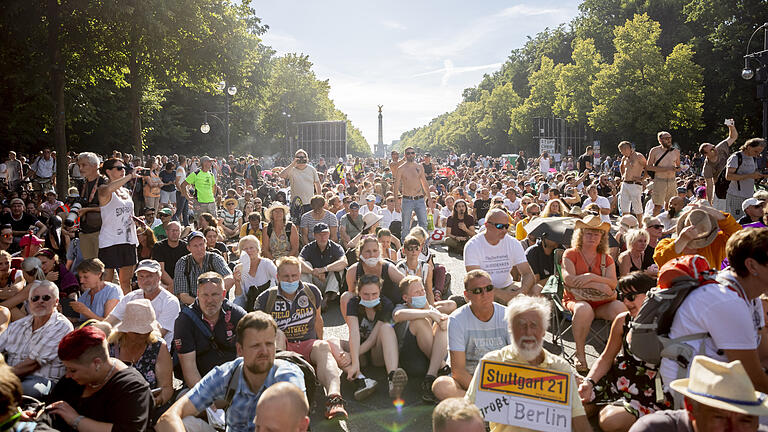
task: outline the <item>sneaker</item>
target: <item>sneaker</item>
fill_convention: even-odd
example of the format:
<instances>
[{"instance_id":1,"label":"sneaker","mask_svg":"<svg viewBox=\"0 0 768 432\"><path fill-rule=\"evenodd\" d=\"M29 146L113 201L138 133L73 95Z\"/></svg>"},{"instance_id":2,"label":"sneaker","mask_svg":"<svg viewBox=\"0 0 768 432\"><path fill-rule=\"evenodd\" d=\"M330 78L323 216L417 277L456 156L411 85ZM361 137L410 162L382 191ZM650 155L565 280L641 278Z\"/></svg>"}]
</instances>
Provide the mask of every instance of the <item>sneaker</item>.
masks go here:
<instances>
[{"instance_id":1,"label":"sneaker","mask_svg":"<svg viewBox=\"0 0 768 432\"><path fill-rule=\"evenodd\" d=\"M447 364L446 364L437 371L437 375L438 377L443 376L450 376L451 374L451 367Z\"/></svg>"},{"instance_id":2,"label":"sneaker","mask_svg":"<svg viewBox=\"0 0 768 432\"><path fill-rule=\"evenodd\" d=\"M338 394L328 395L328 400L326 404L326 408L325 417L329 419L339 418L344 419L348 418L348 414L345 408L345 400Z\"/></svg>"},{"instance_id":3,"label":"sneaker","mask_svg":"<svg viewBox=\"0 0 768 432\"><path fill-rule=\"evenodd\" d=\"M421 385L422 396L422 400L427 403L431 403L433 404L438 402L437 398L433 393L431 389L432 385L437 377L431 375L427 375L423 381Z\"/></svg>"},{"instance_id":4,"label":"sneaker","mask_svg":"<svg viewBox=\"0 0 768 432\"><path fill-rule=\"evenodd\" d=\"M398 368L390 373L388 378L389 380L389 394L390 398L396 399L400 399L408 381L408 377L406 372L402 368Z\"/></svg>"},{"instance_id":5,"label":"sneaker","mask_svg":"<svg viewBox=\"0 0 768 432\"><path fill-rule=\"evenodd\" d=\"M355 379L355 383L356 389L354 393L354 397L356 401L361 401L367 398L372 395L377 387L378 382L369 378L364 377Z\"/></svg>"}]
</instances>

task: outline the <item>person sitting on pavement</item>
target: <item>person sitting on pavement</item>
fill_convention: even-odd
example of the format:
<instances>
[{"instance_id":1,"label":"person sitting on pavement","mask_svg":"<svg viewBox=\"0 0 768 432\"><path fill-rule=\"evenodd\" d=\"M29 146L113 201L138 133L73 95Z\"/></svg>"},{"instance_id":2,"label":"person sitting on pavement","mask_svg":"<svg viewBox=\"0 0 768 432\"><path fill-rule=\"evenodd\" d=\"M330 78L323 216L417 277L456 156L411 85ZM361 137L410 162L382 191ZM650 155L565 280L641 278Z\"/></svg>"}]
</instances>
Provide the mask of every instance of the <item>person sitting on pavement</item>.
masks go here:
<instances>
[{"instance_id":1,"label":"person sitting on pavement","mask_svg":"<svg viewBox=\"0 0 768 432\"><path fill-rule=\"evenodd\" d=\"M589 215L582 220L577 220L570 248L564 252L562 272L564 288L563 299L563 306L573 313L572 328L575 345L575 367L579 373L588 372L585 350L586 340L592 323L595 317L611 321L619 314L626 311L626 307L616 299L616 270L613 259L608 255L608 240L610 224L602 221L598 215Z\"/></svg>"},{"instance_id":2,"label":"person sitting on pavement","mask_svg":"<svg viewBox=\"0 0 768 432\"><path fill-rule=\"evenodd\" d=\"M700 353L719 361L741 361L755 388L759 391L768 391L768 378L761 366L768 341L763 335L765 316L762 303L758 297L768 292L768 279L763 269L768 262L768 228L753 228L739 231L728 240L726 251L730 266L717 274L717 283L704 284L689 294L682 302L677 310L669 330L669 338L674 339L700 333L706 335L698 339L687 341L694 353ZM665 387L680 375L679 361L662 358L659 370Z\"/></svg>"},{"instance_id":3,"label":"person sitting on pavement","mask_svg":"<svg viewBox=\"0 0 768 432\"><path fill-rule=\"evenodd\" d=\"M334 214L325 208L326 200L322 195L314 195L310 202L311 210L303 214L301 218L300 229L301 237L301 244L304 245L308 244L314 240L314 228L318 223L323 223L329 227L330 234L330 238L334 239L337 238L338 222Z\"/></svg>"},{"instance_id":4,"label":"person sitting on pavement","mask_svg":"<svg viewBox=\"0 0 768 432\"><path fill-rule=\"evenodd\" d=\"M314 240L304 246L299 255L302 273L302 281L314 284L323 292L323 308L329 302L337 300L340 294L341 273L348 265L347 258L342 247L331 239L332 235L330 228L327 224L320 222L313 227Z\"/></svg>"},{"instance_id":5,"label":"person sitting on pavement","mask_svg":"<svg viewBox=\"0 0 768 432\"><path fill-rule=\"evenodd\" d=\"M276 278L277 268L271 260L264 258L260 256L261 247L261 243L255 236L249 235L241 239L238 244L238 249L240 256L239 262L235 267L233 272L235 283L235 293L236 297L234 303L247 311L253 311L256 298L269 287L274 285Z\"/></svg>"},{"instance_id":6,"label":"person sitting on pavement","mask_svg":"<svg viewBox=\"0 0 768 432\"><path fill-rule=\"evenodd\" d=\"M397 305L393 312L393 318L401 349L400 353L401 363L405 365L411 364L417 356L425 356L428 360L428 366L421 388L423 401L433 403L437 401L432 391L432 386L438 375L450 375L450 367L445 366L445 361L448 349L448 316L435 308L428 303L426 290L419 276L410 275L403 278L399 285L403 303Z\"/></svg>"},{"instance_id":7,"label":"person sitting on pavement","mask_svg":"<svg viewBox=\"0 0 768 432\"><path fill-rule=\"evenodd\" d=\"M433 394L440 400L452 397L463 397L481 357L488 352L508 345L510 341L504 317L504 307L493 301L493 287L490 274L483 270L471 270L464 276L464 296L468 302L449 315L448 326L448 333L451 375L438 377L432 387Z\"/></svg>"},{"instance_id":8,"label":"person sitting on pavement","mask_svg":"<svg viewBox=\"0 0 768 432\"><path fill-rule=\"evenodd\" d=\"M175 274L175 267L178 261L188 253L186 241L181 239L182 233L181 224L177 221L171 221L166 228L166 239L156 243L152 251L152 259L158 261L162 270L161 282L169 291L173 292L174 287L173 282Z\"/></svg>"},{"instance_id":9,"label":"person sitting on pavement","mask_svg":"<svg viewBox=\"0 0 768 432\"><path fill-rule=\"evenodd\" d=\"M730 237L742 228L730 214L721 212L715 209L703 199L689 205L691 209L680 215L676 225L676 233L674 237L660 240L655 250L653 259L660 268L671 259L686 255L700 255L704 257L712 268L718 268L725 257L726 243Z\"/></svg>"},{"instance_id":10,"label":"person sitting on pavement","mask_svg":"<svg viewBox=\"0 0 768 432\"><path fill-rule=\"evenodd\" d=\"M219 232L217 228L213 226L209 226L201 230L204 236L206 241L206 247L205 245L206 252L211 252L220 255L225 261L228 261L228 256L229 252L224 242L219 240L220 239Z\"/></svg>"},{"instance_id":11,"label":"person sitting on pavement","mask_svg":"<svg viewBox=\"0 0 768 432\"><path fill-rule=\"evenodd\" d=\"M159 330L170 350L174 335L174 323L180 312L179 300L171 293L160 286L161 275L162 271L158 262L153 260L143 260L138 263L135 272L139 289L134 290L124 296L107 317L105 321L114 327L126 317L126 304L135 299L144 298L150 300L160 326Z\"/></svg>"},{"instance_id":12,"label":"person sitting on pavement","mask_svg":"<svg viewBox=\"0 0 768 432\"><path fill-rule=\"evenodd\" d=\"M172 222L173 211L169 208L165 207L157 211L157 213L162 223L151 229L153 232L157 241L161 241L167 238L167 229L168 225Z\"/></svg>"},{"instance_id":13,"label":"person sitting on pavement","mask_svg":"<svg viewBox=\"0 0 768 432\"><path fill-rule=\"evenodd\" d=\"M50 430L43 420L35 419L36 415L36 411L30 410L22 411L23 398L23 391L20 379L14 373L11 367L6 364L0 354L0 406L3 410L0 414L0 428L5 432L15 432L46 431Z\"/></svg>"},{"instance_id":14,"label":"person sitting on pavement","mask_svg":"<svg viewBox=\"0 0 768 432\"><path fill-rule=\"evenodd\" d=\"M548 239L546 235L542 235L535 244L528 247L525 251L526 259L530 266L535 277L535 285L531 293L536 295L540 294L549 277L555 273L555 261L554 250L561 247L560 243Z\"/></svg>"},{"instance_id":15,"label":"person sitting on pavement","mask_svg":"<svg viewBox=\"0 0 768 432\"><path fill-rule=\"evenodd\" d=\"M629 311L619 314L613 321L607 343L603 351L579 386L579 392L586 411L591 416L599 412L599 425L602 431L627 431L638 418L659 410L670 409L672 405L672 398L667 394L656 395L656 383L659 367L644 362L635 356L629 349L628 339L630 323L637 315L646 297L646 293L656 285L656 280L642 271L635 271L619 279L618 286L619 297Z\"/></svg>"},{"instance_id":16,"label":"person sitting on pavement","mask_svg":"<svg viewBox=\"0 0 768 432\"><path fill-rule=\"evenodd\" d=\"M286 348L301 355L315 366L320 384L325 388L328 399L325 415L328 419L348 417L344 401L341 395L340 370L332 353L329 343L323 339L324 326L321 311L322 295L316 286L300 281L300 262L297 257L281 257L277 262L277 272L278 286L269 289L257 297L255 309L266 312L272 316L287 340Z\"/></svg>"},{"instance_id":17,"label":"person sitting on pavement","mask_svg":"<svg viewBox=\"0 0 768 432\"><path fill-rule=\"evenodd\" d=\"M299 388L302 392L306 391L303 372L291 362L275 359L277 334L278 328L273 317L260 311L247 313L239 322L236 328L236 341L237 358L214 368L199 381L190 391L179 398L161 417L156 426L157 432L175 432L187 430L211 430L206 424L204 429L197 429L204 421L196 417L216 401L226 399L229 382L234 381L237 385L226 413L227 430L231 432L254 432L253 420L257 411L257 405L265 390L279 382L289 382Z\"/></svg>"},{"instance_id":18,"label":"person sitting on pavement","mask_svg":"<svg viewBox=\"0 0 768 432\"><path fill-rule=\"evenodd\" d=\"M514 363L567 373L570 377L569 386L571 406L571 423L573 431L588 431L592 430L579 397L575 381L573 367L561 357L553 354L543 348L544 338L549 327L551 314L551 306L550 301L542 297L533 297L525 295L520 295L511 300L506 309L505 320L508 324L508 330L510 334L510 345L487 353L483 356L481 360L503 363ZM477 367L467 390L466 399L474 404L483 368ZM519 427L490 422L490 432L520 431Z\"/></svg>"},{"instance_id":19,"label":"person sitting on pavement","mask_svg":"<svg viewBox=\"0 0 768 432\"><path fill-rule=\"evenodd\" d=\"M198 231L194 231L187 237L187 247L189 254L185 256L177 262L174 272L174 292L182 303L188 305L194 303L197 292L196 281L200 274L211 271L215 271L221 275L224 281L225 289L228 290L234 285L234 278L230 269L222 256L215 253L206 251L206 239L202 233Z\"/></svg>"},{"instance_id":20,"label":"person sitting on pavement","mask_svg":"<svg viewBox=\"0 0 768 432\"><path fill-rule=\"evenodd\" d=\"M299 387L289 382L278 382L267 388L257 402L255 423L257 431L269 432L273 431L290 432L307 432L310 422L309 413L310 407L306 396Z\"/></svg>"},{"instance_id":21,"label":"person sitting on pavement","mask_svg":"<svg viewBox=\"0 0 768 432\"><path fill-rule=\"evenodd\" d=\"M80 314L79 321L85 321L90 319L103 320L108 316L124 295L119 285L102 280L104 269L104 264L97 258L85 260L78 265L77 270L81 287L85 291L78 297L78 301L74 301L70 302L70 306L75 312Z\"/></svg>"},{"instance_id":22,"label":"person sitting on pavement","mask_svg":"<svg viewBox=\"0 0 768 432\"><path fill-rule=\"evenodd\" d=\"M223 278L217 272L206 272L199 276L197 282L198 287L197 298L191 306L182 306L190 310L182 310L175 322L174 329L174 346L178 355L183 381L187 388L191 388L205 375L215 367L233 360L236 356L236 343L234 331L238 323L246 313L242 308L229 302L225 297Z\"/></svg>"},{"instance_id":23,"label":"person sitting on pavement","mask_svg":"<svg viewBox=\"0 0 768 432\"><path fill-rule=\"evenodd\" d=\"M491 276L494 289L494 298L504 305L512 298L520 293L531 293L535 283L535 276L526 258L524 250L519 241L507 234L510 224L508 215L502 209L492 209L486 214L485 232L477 235L469 240L465 246L464 251L465 268L467 272L477 269L486 270ZM512 270L517 270L521 276L521 282L515 282L512 276Z\"/></svg>"},{"instance_id":24,"label":"person sitting on pavement","mask_svg":"<svg viewBox=\"0 0 768 432\"><path fill-rule=\"evenodd\" d=\"M126 319L118 324L108 336L108 347L110 356L119 360L139 371L149 385L150 389L161 389L152 394L154 403L151 415L154 423L162 412L169 406L174 394L173 383L173 364L169 350L159 332L159 325L150 301L146 299L136 299L126 304Z\"/></svg>"},{"instance_id":25,"label":"person sitting on pavement","mask_svg":"<svg viewBox=\"0 0 768 432\"><path fill-rule=\"evenodd\" d=\"M446 225L446 238L445 243L448 247L449 251L455 253L462 254L467 241L476 234L474 225L476 220L468 213L467 201L461 199L457 199L454 204L451 216L447 218Z\"/></svg>"},{"instance_id":26,"label":"person sitting on pavement","mask_svg":"<svg viewBox=\"0 0 768 432\"><path fill-rule=\"evenodd\" d=\"M658 272L658 268L652 258L652 257L645 253L650 237L647 231L642 229L630 229L623 237L627 246L627 250L621 253L618 258L618 272L620 277L625 276L633 272L638 271L646 272L650 277L655 277Z\"/></svg>"},{"instance_id":27,"label":"person sitting on pavement","mask_svg":"<svg viewBox=\"0 0 768 432\"><path fill-rule=\"evenodd\" d=\"M110 357L104 332L95 326L87 326L67 334L58 345L58 355L67 370L67 376L58 382L47 399L54 402L47 406L46 411L56 417L53 426L59 431L91 431L104 430L145 432L151 430L150 408L152 404L149 385L138 371L117 359Z\"/></svg>"},{"instance_id":28,"label":"person sitting on pavement","mask_svg":"<svg viewBox=\"0 0 768 432\"><path fill-rule=\"evenodd\" d=\"M262 238L262 256L272 260L276 260L283 256L297 256L299 252L299 233L297 228L293 223L288 220L289 212L289 208L281 202L277 201L271 204L265 213L265 217L268 223L263 229Z\"/></svg>"},{"instance_id":29,"label":"person sitting on pavement","mask_svg":"<svg viewBox=\"0 0 768 432\"><path fill-rule=\"evenodd\" d=\"M432 432L485 432L484 420L481 411L474 405L470 403L464 398L455 397L446 399L439 403L432 412Z\"/></svg>"},{"instance_id":30,"label":"person sitting on pavement","mask_svg":"<svg viewBox=\"0 0 768 432\"><path fill-rule=\"evenodd\" d=\"M346 277L346 283L349 290L342 294L340 300L340 304L342 316L346 319L347 303L356 295L355 288L358 280L364 275L377 275L382 281L382 296L387 298L395 305L402 302L402 298L399 292L398 285L404 276L394 265L381 258L380 246L376 237L371 235L363 237L357 246L357 250L358 262L352 263L347 270Z\"/></svg>"},{"instance_id":31,"label":"person sitting on pavement","mask_svg":"<svg viewBox=\"0 0 768 432\"><path fill-rule=\"evenodd\" d=\"M341 241L341 245L346 249L353 248L358 246L351 241L359 236L364 227L363 217L359 214L360 206L356 201L352 201L349 205L349 211L341 217L339 224L339 237Z\"/></svg>"},{"instance_id":32,"label":"person sitting on pavement","mask_svg":"<svg viewBox=\"0 0 768 432\"><path fill-rule=\"evenodd\" d=\"M764 213L765 202L754 197L750 197L742 202L742 209L745 215L737 221L737 222L743 226L754 223L762 220Z\"/></svg>"},{"instance_id":33,"label":"person sitting on pavement","mask_svg":"<svg viewBox=\"0 0 768 432\"><path fill-rule=\"evenodd\" d=\"M762 392L756 391L740 361L725 363L702 356L696 356L693 360L689 378L677 379L670 384L671 389L684 397L684 409L660 411L641 417L628 432L698 432L721 431L741 431L745 432L768 431L768 427L760 424L760 417L768 415L768 395Z\"/></svg>"},{"instance_id":34,"label":"person sitting on pavement","mask_svg":"<svg viewBox=\"0 0 768 432\"><path fill-rule=\"evenodd\" d=\"M7 363L21 380L24 394L37 399L49 394L52 386L66 373L64 366L57 355L58 342L74 328L69 320L56 310L59 298L58 287L51 281L37 281L29 285L28 306L31 314L9 324L7 330L0 335L0 348L5 354L5 359Z\"/></svg>"}]
</instances>

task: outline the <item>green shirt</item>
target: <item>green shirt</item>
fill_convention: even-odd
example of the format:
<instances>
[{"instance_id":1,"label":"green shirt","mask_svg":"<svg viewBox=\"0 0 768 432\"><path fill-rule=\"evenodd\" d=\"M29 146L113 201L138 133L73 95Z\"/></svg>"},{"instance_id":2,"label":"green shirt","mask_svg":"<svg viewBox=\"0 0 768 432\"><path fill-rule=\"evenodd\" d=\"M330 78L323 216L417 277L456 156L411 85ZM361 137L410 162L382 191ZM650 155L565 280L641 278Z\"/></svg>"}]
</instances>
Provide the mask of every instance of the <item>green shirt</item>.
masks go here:
<instances>
[{"instance_id":1,"label":"green shirt","mask_svg":"<svg viewBox=\"0 0 768 432\"><path fill-rule=\"evenodd\" d=\"M154 233L157 241L160 241L166 239L167 237L166 231L163 224L159 224L161 225L156 226L153 230Z\"/></svg>"},{"instance_id":2,"label":"green shirt","mask_svg":"<svg viewBox=\"0 0 768 432\"><path fill-rule=\"evenodd\" d=\"M201 170L196 173L190 173L185 180L190 185L194 186L197 192L197 201L201 203L209 203L214 202L214 197L213 190L215 183L215 176L210 172L206 172Z\"/></svg>"}]
</instances>

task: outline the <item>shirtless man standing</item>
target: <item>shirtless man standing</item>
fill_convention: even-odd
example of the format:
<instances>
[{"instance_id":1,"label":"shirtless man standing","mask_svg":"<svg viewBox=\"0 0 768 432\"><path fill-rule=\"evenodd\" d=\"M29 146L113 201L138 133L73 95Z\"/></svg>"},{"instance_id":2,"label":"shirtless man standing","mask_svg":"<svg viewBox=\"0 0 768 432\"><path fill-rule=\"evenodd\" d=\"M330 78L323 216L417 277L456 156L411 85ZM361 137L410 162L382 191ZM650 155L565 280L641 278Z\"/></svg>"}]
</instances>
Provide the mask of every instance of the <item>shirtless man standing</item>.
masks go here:
<instances>
[{"instance_id":1,"label":"shirtless man standing","mask_svg":"<svg viewBox=\"0 0 768 432\"><path fill-rule=\"evenodd\" d=\"M642 202L642 182L643 172L646 167L646 158L640 153L634 151L630 142L623 141L618 144L618 148L623 157L621 161L620 170L622 178L622 183L619 194L619 208L622 215L631 213L636 216L638 221L642 220L643 209Z\"/></svg>"},{"instance_id":2,"label":"shirtless man standing","mask_svg":"<svg viewBox=\"0 0 768 432\"><path fill-rule=\"evenodd\" d=\"M721 141L716 145L709 143L702 143L699 148L699 152L705 157L702 174L705 179L706 185L707 200L716 208L721 211L725 211L725 198L718 198L715 194L715 182L721 173L726 167L727 160L730 154L730 147L735 142L738 137L738 133L732 118L725 121L730 133L727 138Z\"/></svg>"},{"instance_id":3,"label":"shirtless man standing","mask_svg":"<svg viewBox=\"0 0 768 432\"><path fill-rule=\"evenodd\" d=\"M391 157L392 161L389 164L390 170L392 174L393 178L396 178L398 171L399 167L404 163L403 161L399 159L399 153L395 150L394 149L391 153Z\"/></svg>"},{"instance_id":4,"label":"shirtless man standing","mask_svg":"<svg viewBox=\"0 0 768 432\"><path fill-rule=\"evenodd\" d=\"M677 194L675 178L675 173L680 167L680 151L672 147L672 138L670 132L662 131L657 134L657 138L660 145L653 147L649 153L645 169L650 172L654 172L655 174L651 196L654 206L653 216L658 215L662 208L663 204L667 203L669 199Z\"/></svg>"},{"instance_id":5,"label":"shirtless man standing","mask_svg":"<svg viewBox=\"0 0 768 432\"><path fill-rule=\"evenodd\" d=\"M413 212L415 211L418 223L422 228L427 229L427 218L425 197L428 193L429 189L424 172L423 166L415 162L415 151L413 147L405 148L406 162L400 165L395 176L394 188L395 200L402 196L402 203L396 207L396 210L401 211L402 217L402 229L401 240L404 241L410 230Z\"/></svg>"}]
</instances>

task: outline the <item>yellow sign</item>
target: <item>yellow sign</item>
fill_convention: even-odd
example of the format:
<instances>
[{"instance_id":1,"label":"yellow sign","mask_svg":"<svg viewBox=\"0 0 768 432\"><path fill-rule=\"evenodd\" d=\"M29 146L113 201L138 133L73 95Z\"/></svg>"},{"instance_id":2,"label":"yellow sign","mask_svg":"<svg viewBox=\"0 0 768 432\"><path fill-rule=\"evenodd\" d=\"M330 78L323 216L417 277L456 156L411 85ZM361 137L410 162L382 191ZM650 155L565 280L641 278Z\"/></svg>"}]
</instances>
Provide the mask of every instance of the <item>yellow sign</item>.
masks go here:
<instances>
[{"instance_id":1,"label":"yellow sign","mask_svg":"<svg viewBox=\"0 0 768 432\"><path fill-rule=\"evenodd\" d=\"M523 397L536 400L556 403L565 405L569 405L570 385L571 381L570 374L566 373L516 364L494 362L483 360L480 366L482 371L479 390Z\"/></svg>"}]
</instances>

